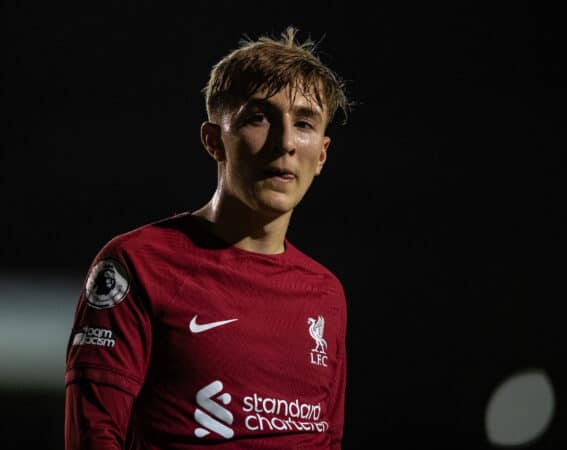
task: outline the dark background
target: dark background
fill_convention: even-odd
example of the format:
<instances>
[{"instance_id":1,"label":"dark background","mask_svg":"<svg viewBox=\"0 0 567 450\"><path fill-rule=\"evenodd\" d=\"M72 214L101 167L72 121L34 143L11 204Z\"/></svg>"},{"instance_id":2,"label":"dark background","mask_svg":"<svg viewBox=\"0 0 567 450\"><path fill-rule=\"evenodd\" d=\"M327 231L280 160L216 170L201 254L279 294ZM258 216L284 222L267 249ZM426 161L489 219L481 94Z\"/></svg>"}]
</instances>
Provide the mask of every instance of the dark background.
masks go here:
<instances>
[{"instance_id":1,"label":"dark background","mask_svg":"<svg viewBox=\"0 0 567 450\"><path fill-rule=\"evenodd\" d=\"M549 431L529 448L556 449L565 437L566 379L566 326L559 308L565 298L564 279L565 200L559 190L566 149L565 19L555 7L517 2L478 4L375 6L354 2L186 2L177 7L147 0L137 2L6 2L4 8L5 57L4 84L5 129L1 160L2 242L0 268L4 273L41 272L83 275L98 249L114 235L177 212L195 209L208 200L216 184L216 167L199 142L199 124L206 118L201 90L214 63L235 46L243 35L278 34L290 23L300 28L300 38L322 39L319 56L346 79L355 105L346 126L331 126L332 143L326 168L294 215L289 234L291 241L334 271L343 281L349 304L349 378L344 448L489 448L482 429L487 398L500 379L519 369L543 367L555 383L557 410ZM18 435L18 448L62 449L63 393L20 390L3 391L2 426L4 435Z\"/></svg>"}]
</instances>

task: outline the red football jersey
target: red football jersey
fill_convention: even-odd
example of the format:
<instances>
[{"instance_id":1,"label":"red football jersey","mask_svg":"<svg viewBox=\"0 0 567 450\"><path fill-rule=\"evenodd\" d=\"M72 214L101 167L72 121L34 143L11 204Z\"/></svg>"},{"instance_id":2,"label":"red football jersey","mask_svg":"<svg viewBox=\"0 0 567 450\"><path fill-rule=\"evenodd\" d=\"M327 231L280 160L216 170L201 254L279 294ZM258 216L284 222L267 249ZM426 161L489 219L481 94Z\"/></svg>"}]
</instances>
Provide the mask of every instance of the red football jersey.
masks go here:
<instances>
[{"instance_id":1,"label":"red football jersey","mask_svg":"<svg viewBox=\"0 0 567 450\"><path fill-rule=\"evenodd\" d=\"M199 219L189 214L182 214L115 237L101 250L93 262L80 297L67 353L66 385L85 382L114 388L135 397L130 418L127 449L203 449L215 444L227 449L339 449L342 438L346 373L346 304L342 285L331 272L286 241L285 252L274 255L259 254L230 246L208 232ZM85 435L91 422L99 419L86 417L78 421L80 430L68 431Z\"/></svg>"}]
</instances>

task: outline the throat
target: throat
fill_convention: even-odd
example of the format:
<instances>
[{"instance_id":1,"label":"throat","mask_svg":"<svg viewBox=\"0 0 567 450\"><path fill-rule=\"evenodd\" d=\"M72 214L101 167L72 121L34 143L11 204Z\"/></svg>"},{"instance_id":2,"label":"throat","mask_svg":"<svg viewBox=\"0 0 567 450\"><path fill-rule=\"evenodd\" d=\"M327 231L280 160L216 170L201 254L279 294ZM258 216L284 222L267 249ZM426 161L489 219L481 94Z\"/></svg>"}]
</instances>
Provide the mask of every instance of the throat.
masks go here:
<instances>
[{"instance_id":1,"label":"throat","mask_svg":"<svg viewBox=\"0 0 567 450\"><path fill-rule=\"evenodd\" d=\"M204 221L210 232L230 245L249 252L264 254L277 254L285 252L285 239L290 219L291 213L271 218L266 218L248 211L237 211L229 206L224 202L216 202L212 200L206 205L192 213Z\"/></svg>"}]
</instances>

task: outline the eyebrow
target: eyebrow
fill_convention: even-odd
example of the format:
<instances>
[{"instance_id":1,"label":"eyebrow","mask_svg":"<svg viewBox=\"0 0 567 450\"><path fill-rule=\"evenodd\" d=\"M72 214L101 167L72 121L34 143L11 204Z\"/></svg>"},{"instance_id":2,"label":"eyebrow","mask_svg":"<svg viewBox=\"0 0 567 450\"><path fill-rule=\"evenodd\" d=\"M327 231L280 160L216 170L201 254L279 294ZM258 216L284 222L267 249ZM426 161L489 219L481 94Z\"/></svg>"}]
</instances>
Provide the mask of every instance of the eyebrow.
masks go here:
<instances>
[{"instance_id":1,"label":"eyebrow","mask_svg":"<svg viewBox=\"0 0 567 450\"><path fill-rule=\"evenodd\" d=\"M321 112L319 110L305 106L298 106L300 107L295 107L294 106L293 111L296 116L313 118L321 121L323 120L323 116Z\"/></svg>"}]
</instances>

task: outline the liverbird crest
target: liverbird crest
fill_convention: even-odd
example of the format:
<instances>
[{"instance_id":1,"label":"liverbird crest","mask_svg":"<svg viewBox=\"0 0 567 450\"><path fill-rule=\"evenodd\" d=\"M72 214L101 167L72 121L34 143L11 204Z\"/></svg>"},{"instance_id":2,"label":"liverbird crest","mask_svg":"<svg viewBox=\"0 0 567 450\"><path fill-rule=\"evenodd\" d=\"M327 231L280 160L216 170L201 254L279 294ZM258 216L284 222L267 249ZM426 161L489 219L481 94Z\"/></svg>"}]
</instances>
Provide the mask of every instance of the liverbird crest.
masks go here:
<instances>
[{"instance_id":1,"label":"liverbird crest","mask_svg":"<svg viewBox=\"0 0 567 450\"><path fill-rule=\"evenodd\" d=\"M320 314L317 319L309 318L306 320L309 325L309 333L314 340L316 344L312 351L324 354L326 353L325 350L327 346L327 343L323 337L324 332L325 322L324 318Z\"/></svg>"}]
</instances>

